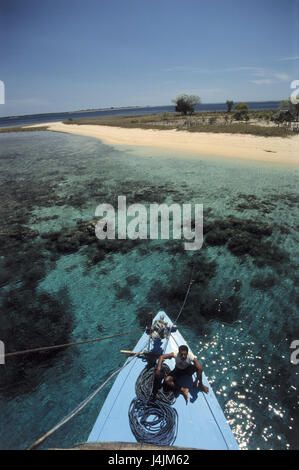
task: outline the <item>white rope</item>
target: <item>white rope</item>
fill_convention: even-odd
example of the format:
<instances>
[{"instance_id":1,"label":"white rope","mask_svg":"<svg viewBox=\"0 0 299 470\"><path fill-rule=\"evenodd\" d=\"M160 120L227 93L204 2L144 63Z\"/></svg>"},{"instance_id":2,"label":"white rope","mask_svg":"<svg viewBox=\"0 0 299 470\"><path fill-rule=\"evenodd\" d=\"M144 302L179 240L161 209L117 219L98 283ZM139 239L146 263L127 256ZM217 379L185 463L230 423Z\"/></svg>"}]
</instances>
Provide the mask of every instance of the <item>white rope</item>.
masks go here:
<instances>
[{"instance_id":1,"label":"white rope","mask_svg":"<svg viewBox=\"0 0 299 470\"><path fill-rule=\"evenodd\" d=\"M129 364L141 351L135 353L132 357L127 360L123 366L116 371L112 373L104 383L100 386L69 414L65 418L52 428L40 438L27 448L27 450L32 450L43 442L51 435L60 428L77 414L99 393L108 382Z\"/></svg>"},{"instance_id":2,"label":"white rope","mask_svg":"<svg viewBox=\"0 0 299 470\"><path fill-rule=\"evenodd\" d=\"M52 428L40 438L27 448L27 450L31 450L35 448L47 439L51 435L59 429L66 423L76 415L97 395L109 381L128 365L141 351L134 354L131 358L127 360L123 366L109 376L104 383L100 386L80 404L60 422ZM182 305L178 315L175 321L175 325L176 324L182 312L188 297L193 282L192 277L194 266L192 269L191 277L187 291ZM169 330L169 332L164 349L164 353L167 347L169 340L171 332L172 324Z\"/></svg>"}]
</instances>

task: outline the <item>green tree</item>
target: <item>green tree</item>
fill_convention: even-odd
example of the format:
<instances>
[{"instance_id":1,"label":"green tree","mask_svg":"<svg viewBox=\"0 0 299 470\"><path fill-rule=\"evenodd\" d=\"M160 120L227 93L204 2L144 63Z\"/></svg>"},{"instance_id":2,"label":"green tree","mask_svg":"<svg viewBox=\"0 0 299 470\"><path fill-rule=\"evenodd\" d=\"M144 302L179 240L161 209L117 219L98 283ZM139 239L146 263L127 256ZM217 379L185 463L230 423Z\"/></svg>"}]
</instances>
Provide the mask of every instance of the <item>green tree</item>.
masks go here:
<instances>
[{"instance_id":1,"label":"green tree","mask_svg":"<svg viewBox=\"0 0 299 470\"><path fill-rule=\"evenodd\" d=\"M194 113L195 107L195 106L200 104L201 101L199 96L193 95L182 94L172 101L175 105L175 111L180 113L184 115L190 114L190 115Z\"/></svg>"},{"instance_id":2,"label":"green tree","mask_svg":"<svg viewBox=\"0 0 299 470\"><path fill-rule=\"evenodd\" d=\"M285 119L286 121L297 120L299 119L299 103L296 104L292 103L291 99L289 98L288 100L284 100L280 102L279 109L280 113L284 114L285 115Z\"/></svg>"},{"instance_id":3,"label":"green tree","mask_svg":"<svg viewBox=\"0 0 299 470\"><path fill-rule=\"evenodd\" d=\"M299 119L299 103L295 104L291 103L290 106L290 112L298 122Z\"/></svg>"},{"instance_id":4,"label":"green tree","mask_svg":"<svg viewBox=\"0 0 299 470\"><path fill-rule=\"evenodd\" d=\"M234 118L237 120L243 120L248 121L249 119L249 111L248 106L246 103L240 102L242 103L237 103L235 107Z\"/></svg>"},{"instance_id":5,"label":"green tree","mask_svg":"<svg viewBox=\"0 0 299 470\"><path fill-rule=\"evenodd\" d=\"M288 111L280 111L274 115L275 116L271 119L279 126L281 124L289 123L289 122L293 121L293 117L291 113L287 110Z\"/></svg>"},{"instance_id":6,"label":"green tree","mask_svg":"<svg viewBox=\"0 0 299 470\"><path fill-rule=\"evenodd\" d=\"M233 107L234 103L232 100L227 100L226 102L227 108L227 112L230 113Z\"/></svg>"},{"instance_id":7,"label":"green tree","mask_svg":"<svg viewBox=\"0 0 299 470\"><path fill-rule=\"evenodd\" d=\"M290 100L284 100L280 102L279 106L279 110L283 112L288 111L290 106Z\"/></svg>"}]
</instances>

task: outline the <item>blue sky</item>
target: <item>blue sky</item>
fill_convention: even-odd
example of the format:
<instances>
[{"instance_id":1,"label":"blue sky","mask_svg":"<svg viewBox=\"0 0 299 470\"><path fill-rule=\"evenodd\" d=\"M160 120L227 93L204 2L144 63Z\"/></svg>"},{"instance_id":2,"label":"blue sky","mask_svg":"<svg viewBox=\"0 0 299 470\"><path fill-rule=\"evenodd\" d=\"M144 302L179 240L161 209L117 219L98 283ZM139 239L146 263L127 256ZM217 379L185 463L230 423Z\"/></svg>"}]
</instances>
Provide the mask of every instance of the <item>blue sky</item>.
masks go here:
<instances>
[{"instance_id":1,"label":"blue sky","mask_svg":"<svg viewBox=\"0 0 299 470\"><path fill-rule=\"evenodd\" d=\"M0 37L1 41L0 78L5 84L6 104L0 104L0 116L49 112L116 106L139 105L168 105L180 93L197 94L206 103L223 102L228 99L247 101L279 100L290 96L290 82L299 78L299 0L92 0L0 0Z\"/></svg>"}]
</instances>

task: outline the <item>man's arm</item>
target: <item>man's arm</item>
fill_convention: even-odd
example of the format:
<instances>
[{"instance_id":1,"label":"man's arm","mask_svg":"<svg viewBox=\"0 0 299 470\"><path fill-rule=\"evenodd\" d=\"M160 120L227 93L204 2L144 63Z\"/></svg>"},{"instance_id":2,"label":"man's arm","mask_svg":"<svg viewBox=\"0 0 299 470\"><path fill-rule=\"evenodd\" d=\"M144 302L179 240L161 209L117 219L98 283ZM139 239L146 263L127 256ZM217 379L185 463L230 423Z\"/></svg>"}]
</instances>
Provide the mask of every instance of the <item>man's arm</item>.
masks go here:
<instances>
[{"instance_id":1,"label":"man's arm","mask_svg":"<svg viewBox=\"0 0 299 470\"><path fill-rule=\"evenodd\" d=\"M203 369L202 366L198 360L194 358L193 362L197 370L197 377L196 382L198 382L201 387L202 384L202 373Z\"/></svg>"},{"instance_id":2,"label":"man's arm","mask_svg":"<svg viewBox=\"0 0 299 470\"><path fill-rule=\"evenodd\" d=\"M197 370L197 376L194 383L193 384L196 388L197 384L205 393L208 393L209 389L209 388L202 384L202 374L203 370L202 366L198 360L194 358L193 362Z\"/></svg>"},{"instance_id":3,"label":"man's arm","mask_svg":"<svg viewBox=\"0 0 299 470\"><path fill-rule=\"evenodd\" d=\"M173 358L174 356L174 352L167 354L162 354L159 358L157 367L156 371L156 375L158 376L160 375L161 367L163 360Z\"/></svg>"}]
</instances>

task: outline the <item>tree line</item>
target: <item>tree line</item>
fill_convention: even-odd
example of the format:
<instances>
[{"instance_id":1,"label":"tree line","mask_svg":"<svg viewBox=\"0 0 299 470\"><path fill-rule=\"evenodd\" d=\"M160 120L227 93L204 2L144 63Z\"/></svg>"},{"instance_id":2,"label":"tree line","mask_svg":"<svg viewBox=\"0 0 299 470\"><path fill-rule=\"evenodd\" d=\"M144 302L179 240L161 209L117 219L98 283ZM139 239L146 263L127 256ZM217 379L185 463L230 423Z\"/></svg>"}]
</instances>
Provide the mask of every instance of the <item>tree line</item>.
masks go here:
<instances>
[{"instance_id":1,"label":"tree line","mask_svg":"<svg viewBox=\"0 0 299 470\"><path fill-rule=\"evenodd\" d=\"M201 105L201 99L198 95L193 95L181 94L176 98L172 101L175 105L175 111L180 113L183 115L192 115L195 111L195 107ZM293 104L290 99L281 102L279 108L278 112L273 116L273 121L277 122L278 124L282 122L290 122L299 120L299 104ZM248 121L250 116L249 115L249 109L246 103L242 102L235 104L233 100L227 100L226 103L227 109L227 113L231 113L234 107L234 119L241 121Z\"/></svg>"},{"instance_id":2,"label":"tree line","mask_svg":"<svg viewBox=\"0 0 299 470\"><path fill-rule=\"evenodd\" d=\"M192 115L195 111L195 107L201 104L201 99L198 95L193 95L181 94L176 98L172 101L175 105L175 111L180 113L183 115ZM249 120L249 111L247 103L237 103L235 106L235 111L234 115L235 119L242 120ZM231 113L235 103L231 100L226 101L227 108L227 112Z\"/></svg>"}]
</instances>

